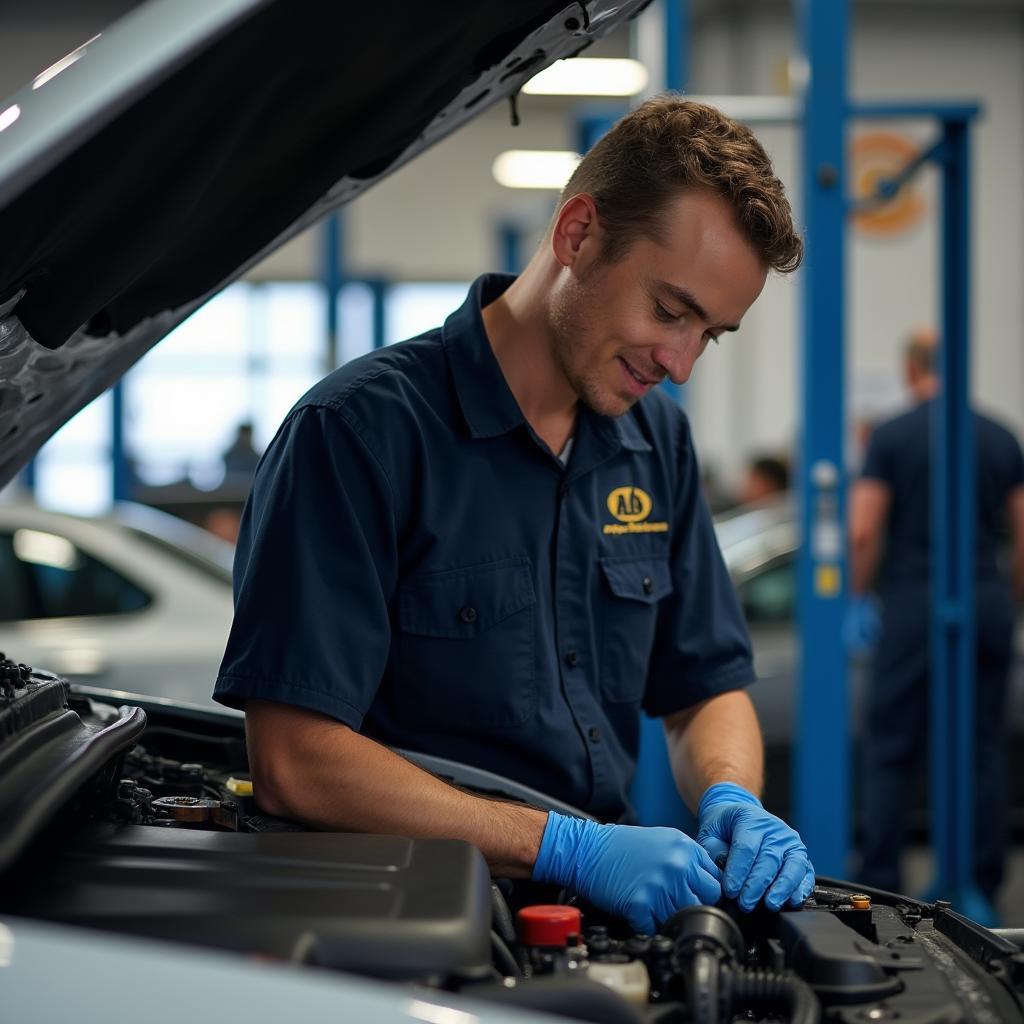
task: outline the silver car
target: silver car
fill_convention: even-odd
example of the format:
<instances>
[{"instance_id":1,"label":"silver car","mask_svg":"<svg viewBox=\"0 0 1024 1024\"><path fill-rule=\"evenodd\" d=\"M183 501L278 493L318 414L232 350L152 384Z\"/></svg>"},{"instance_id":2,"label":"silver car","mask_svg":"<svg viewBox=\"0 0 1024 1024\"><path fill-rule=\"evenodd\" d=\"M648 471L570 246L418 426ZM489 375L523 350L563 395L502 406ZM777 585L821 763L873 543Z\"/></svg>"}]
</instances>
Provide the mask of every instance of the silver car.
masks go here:
<instances>
[{"instance_id":1,"label":"silver car","mask_svg":"<svg viewBox=\"0 0 1024 1024\"><path fill-rule=\"evenodd\" d=\"M87 518L45 511L27 503L0 504L0 648L28 665L42 665L75 682L212 706L211 693L232 616L231 567L234 546L172 516L139 505L119 504L106 518Z\"/></svg>"}]
</instances>

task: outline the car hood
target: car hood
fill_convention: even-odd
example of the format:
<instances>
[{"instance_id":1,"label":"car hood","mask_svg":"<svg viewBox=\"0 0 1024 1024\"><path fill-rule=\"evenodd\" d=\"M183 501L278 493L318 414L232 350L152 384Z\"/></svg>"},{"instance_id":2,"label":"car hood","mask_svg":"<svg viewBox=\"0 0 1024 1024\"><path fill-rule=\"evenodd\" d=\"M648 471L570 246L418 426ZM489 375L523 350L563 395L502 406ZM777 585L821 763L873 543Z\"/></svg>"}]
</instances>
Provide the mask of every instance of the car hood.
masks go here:
<instances>
[{"instance_id":1,"label":"car hood","mask_svg":"<svg viewBox=\"0 0 1024 1024\"><path fill-rule=\"evenodd\" d=\"M114 382L157 341L223 287L278 246L518 88L543 67L584 47L644 7L649 0L594 0L584 3L521 0L514 4L401 2L384 9L316 0L150 0L0 105L0 487L7 482L63 423Z\"/></svg>"}]
</instances>

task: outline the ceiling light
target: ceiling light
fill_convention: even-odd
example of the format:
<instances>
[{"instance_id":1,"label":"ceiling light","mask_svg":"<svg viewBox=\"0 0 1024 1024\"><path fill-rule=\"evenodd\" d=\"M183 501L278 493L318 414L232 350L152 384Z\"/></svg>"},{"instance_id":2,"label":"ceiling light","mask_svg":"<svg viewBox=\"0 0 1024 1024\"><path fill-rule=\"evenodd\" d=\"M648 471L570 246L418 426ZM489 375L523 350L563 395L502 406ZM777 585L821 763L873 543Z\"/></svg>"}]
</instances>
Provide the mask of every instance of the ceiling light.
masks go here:
<instances>
[{"instance_id":1,"label":"ceiling light","mask_svg":"<svg viewBox=\"0 0 1024 1024\"><path fill-rule=\"evenodd\" d=\"M501 185L512 188L534 188L559 190L563 188L580 160L580 155L570 151L545 151L509 150L499 155L494 162L492 170L495 180Z\"/></svg>"},{"instance_id":2,"label":"ceiling light","mask_svg":"<svg viewBox=\"0 0 1024 1024\"><path fill-rule=\"evenodd\" d=\"M571 58L557 61L537 74L524 85L522 91L527 94L548 95L630 96L638 94L646 87L648 80L648 70L638 61L630 59L598 58Z\"/></svg>"}]
</instances>

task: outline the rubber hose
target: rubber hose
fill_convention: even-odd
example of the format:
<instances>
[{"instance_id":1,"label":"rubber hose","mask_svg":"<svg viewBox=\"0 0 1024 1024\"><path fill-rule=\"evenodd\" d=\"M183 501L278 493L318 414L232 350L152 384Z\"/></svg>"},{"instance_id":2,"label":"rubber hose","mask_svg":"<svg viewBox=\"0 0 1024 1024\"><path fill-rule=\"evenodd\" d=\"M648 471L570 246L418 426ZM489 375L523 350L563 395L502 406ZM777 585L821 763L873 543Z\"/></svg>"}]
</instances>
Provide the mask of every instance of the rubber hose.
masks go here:
<instances>
[{"instance_id":1,"label":"rubber hose","mask_svg":"<svg viewBox=\"0 0 1024 1024\"><path fill-rule=\"evenodd\" d=\"M523 976L521 968L508 946L498 932L491 929L491 942L497 964L505 976L518 978Z\"/></svg>"},{"instance_id":2,"label":"rubber hose","mask_svg":"<svg viewBox=\"0 0 1024 1024\"><path fill-rule=\"evenodd\" d=\"M492 926L508 945L517 943L517 938L513 916L506 900L498 886L492 882L491 889Z\"/></svg>"},{"instance_id":3,"label":"rubber hose","mask_svg":"<svg viewBox=\"0 0 1024 1024\"><path fill-rule=\"evenodd\" d=\"M803 980L790 972L780 972L764 969L741 969L722 972L732 1014L751 1009L757 1012L788 1010L790 1024L821 1024L821 1006L813 991Z\"/></svg>"},{"instance_id":4,"label":"rubber hose","mask_svg":"<svg viewBox=\"0 0 1024 1024\"><path fill-rule=\"evenodd\" d=\"M719 1024L721 1017L720 983L723 966L719 957L709 951L702 950L694 953L689 957L689 982L687 994L687 1000L691 1024Z\"/></svg>"}]
</instances>

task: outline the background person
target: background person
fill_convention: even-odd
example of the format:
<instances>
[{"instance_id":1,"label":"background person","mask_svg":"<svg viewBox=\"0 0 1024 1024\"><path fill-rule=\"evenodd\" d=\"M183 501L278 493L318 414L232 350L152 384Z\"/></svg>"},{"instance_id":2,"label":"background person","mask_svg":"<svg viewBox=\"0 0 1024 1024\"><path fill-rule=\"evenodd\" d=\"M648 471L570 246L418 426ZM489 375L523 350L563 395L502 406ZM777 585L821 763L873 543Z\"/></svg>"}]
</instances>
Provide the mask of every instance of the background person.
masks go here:
<instances>
[{"instance_id":1,"label":"background person","mask_svg":"<svg viewBox=\"0 0 1024 1024\"><path fill-rule=\"evenodd\" d=\"M789 491L790 477L788 464L782 459L773 455L761 454L748 459L746 473L738 494L739 504L748 504L760 502Z\"/></svg>"},{"instance_id":2,"label":"background person","mask_svg":"<svg viewBox=\"0 0 1024 1024\"><path fill-rule=\"evenodd\" d=\"M881 631L870 681L862 739L862 802L863 862L858 881L897 893L902 890L899 866L911 790L925 762L927 748L931 538L930 525L930 423L940 384L936 365L938 340L933 330L920 329L909 336L905 352L906 384L916 404L909 412L879 425L871 435L862 475L852 490L850 512L852 618L861 636L871 639L871 611L865 600L874 580L882 605ZM978 888L991 903L1002 879L1005 855L1007 794L1005 714L1009 670L1013 652L1014 594L1019 602L1024 590L1024 458L1017 440L1002 426L974 412L977 506L975 581L977 659L975 680L976 706L975 871ZM1006 524L1012 535L1012 580L999 571L999 535Z\"/></svg>"}]
</instances>

